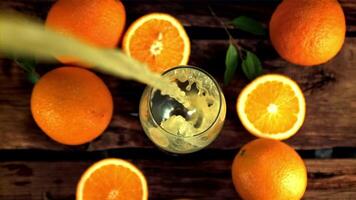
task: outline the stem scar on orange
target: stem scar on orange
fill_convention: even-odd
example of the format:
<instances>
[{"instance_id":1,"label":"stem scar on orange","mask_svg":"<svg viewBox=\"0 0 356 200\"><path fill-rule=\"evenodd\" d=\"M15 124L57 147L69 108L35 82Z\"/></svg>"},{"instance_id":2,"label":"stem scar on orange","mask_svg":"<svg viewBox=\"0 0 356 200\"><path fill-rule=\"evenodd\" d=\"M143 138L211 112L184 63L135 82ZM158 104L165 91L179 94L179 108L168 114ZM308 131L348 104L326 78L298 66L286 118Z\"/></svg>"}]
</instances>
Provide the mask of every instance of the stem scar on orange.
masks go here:
<instances>
[{"instance_id":1,"label":"stem scar on orange","mask_svg":"<svg viewBox=\"0 0 356 200\"><path fill-rule=\"evenodd\" d=\"M307 171L304 162L295 150L288 145L278 140L266 139L256 139L244 145L234 159L232 167L232 179L236 190L244 200L297 200L301 199L306 189L307 183Z\"/></svg>"},{"instance_id":2,"label":"stem scar on orange","mask_svg":"<svg viewBox=\"0 0 356 200\"><path fill-rule=\"evenodd\" d=\"M60 67L49 72L42 77L36 84L32 92L31 101L31 111L35 121L40 128L52 139L60 143L70 145L79 145L90 141L101 135L108 125L111 119L113 111L113 100L110 92L102 80L93 73L85 69L73 67Z\"/></svg>"},{"instance_id":3,"label":"stem scar on orange","mask_svg":"<svg viewBox=\"0 0 356 200\"><path fill-rule=\"evenodd\" d=\"M105 159L98 162L89 167L81 177L79 182L77 186L76 196L76 200L148 200L148 193L147 182L143 174L140 170L130 163L124 160L119 159L109 158L110 159Z\"/></svg>"},{"instance_id":4,"label":"stem scar on orange","mask_svg":"<svg viewBox=\"0 0 356 200\"><path fill-rule=\"evenodd\" d=\"M151 70L156 72L161 73L173 67L180 65L186 65L188 62L190 54L190 43L189 38L181 23L177 19L170 15L163 13L151 13L140 18L133 22L125 34L123 40L123 51L130 56L144 63L148 64Z\"/></svg>"},{"instance_id":5,"label":"stem scar on orange","mask_svg":"<svg viewBox=\"0 0 356 200\"><path fill-rule=\"evenodd\" d=\"M283 0L274 12L270 21L269 28L270 37L272 44L281 57L292 63L304 66L310 66L322 64L333 58L341 49L345 39L346 25L344 13L340 5L337 0Z\"/></svg>"},{"instance_id":6,"label":"stem scar on orange","mask_svg":"<svg viewBox=\"0 0 356 200\"><path fill-rule=\"evenodd\" d=\"M124 29L126 18L126 14L124 6L121 1L117 0L58 0L50 9L46 19L45 26L66 35L76 37L76 38L95 46L105 48L114 48L118 43ZM79 64L75 58L73 58L69 55L64 55L63 57L57 58L63 63L74 63Z\"/></svg>"}]
</instances>

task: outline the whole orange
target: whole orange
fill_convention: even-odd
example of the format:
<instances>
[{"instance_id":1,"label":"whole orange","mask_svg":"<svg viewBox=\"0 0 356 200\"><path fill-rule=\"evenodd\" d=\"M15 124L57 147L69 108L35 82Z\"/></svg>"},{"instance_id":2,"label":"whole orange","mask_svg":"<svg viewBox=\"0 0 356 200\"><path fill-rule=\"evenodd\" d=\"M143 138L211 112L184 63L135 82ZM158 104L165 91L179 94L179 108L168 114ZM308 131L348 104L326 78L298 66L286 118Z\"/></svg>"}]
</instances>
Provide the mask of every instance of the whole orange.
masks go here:
<instances>
[{"instance_id":1,"label":"whole orange","mask_svg":"<svg viewBox=\"0 0 356 200\"><path fill-rule=\"evenodd\" d=\"M79 145L91 141L100 135L108 125L111 119L113 111L113 100L110 92L102 80L93 73L85 69L73 67L60 67L49 72L42 77L36 84L32 92L31 101L31 111L35 121L42 130L52 139L60 143L70 145Z\"/></svg>"},{"instance_id":2,"label":"whole orange","mask_svg":"<svg viewBox=\"0 0 356 200\"><path fill-rule=\"evenodd\" d=\"M307 181L307 174L305 165L303 161L293 148L284 143L277 140L267 139L257 139L243 146L240 151L236 156L233 162L232 169L232 177L234 185L237 191L244 200L297 200L301 199L306 189Z\"/></svg>"},{"instance_id":3,"label":"whole orange","mask_svg":"<svg viewBox=\"0 0 356 200\"><path fill-rule=\"evenodd\" d=\"M344 13L340 5L337 0L283 0L274 12L270 21L269 28L270 37L272 44L281 57L292 63L304 66L311 66L321 64L326 62L332 58L340 51L345 39L346 26Z\"/></svg>"},{"instance_id":4,"label":"whole orange","mask_svg":"<svg viewBox=\"0 0 356 200\"><path fill-rule=\"evenodd\" d=\"M50 9L46 19L45 26L51 28L64 34L76 37L76 38L93 45L104 48L112 48L116 46L122 34L125 24L126 18L126 14L124 6L119 0L58 0ZM60 58L58 59L64 63L72 63L77 61L74 58Z\"/></svg>"}]
</instances>

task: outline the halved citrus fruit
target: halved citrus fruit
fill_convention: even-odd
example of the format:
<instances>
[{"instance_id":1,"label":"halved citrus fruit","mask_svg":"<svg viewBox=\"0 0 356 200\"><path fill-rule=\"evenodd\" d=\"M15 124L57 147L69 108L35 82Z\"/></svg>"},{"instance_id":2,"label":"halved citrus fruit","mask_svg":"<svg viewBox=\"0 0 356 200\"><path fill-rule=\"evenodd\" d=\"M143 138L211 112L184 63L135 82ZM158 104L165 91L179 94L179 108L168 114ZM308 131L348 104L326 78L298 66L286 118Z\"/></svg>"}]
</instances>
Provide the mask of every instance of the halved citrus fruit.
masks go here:
<instances>
[{"instance_id":1,"label":"halved citrus fruit","mask_svg":"<svg viewBox=\"0 0 356 200\"><path fill-rule=\"evenodd\" d=\"M110 158L102 160L89 167L82 176L77 186L76 199L79 200L127 200L127 199L134 200L144 200L148 199L148 192L146 179L140 170L130 163L126 161L119 159Z\"/></svg>"},{"instance_id":2,"label":"halved citrus fruit","mask_svg":"<svg viewBox=\"0 0 356 200\"><path fill-rule=\"evenodd\" d=\"M245 87L238 97L237 106L237 112L242 124L249 132L258 137L276 139L281 140L289 138L297 132L303 124L306 110L305 105L305 99L303 94L297 83L285 76L274 74L265 75L258 78Z\"/></svg>"},{"instance_id":3,"label":"halved citrus fruit","mask_svg":"<svg viewBox=\"0 0 356 200\"><path fill-rule=\"evenodd\" d=\"M150 68L152 70L156 72L161 73L173 67L180 65L185 65L188 63L190 52L190 43L189 38L181 23L177 19L170 15L162 13L153 13L141 17L134 22L129 28L125 34L123 40L123 50L130 56L138 60L147 64Z\"/></svg>"}]
</instances>

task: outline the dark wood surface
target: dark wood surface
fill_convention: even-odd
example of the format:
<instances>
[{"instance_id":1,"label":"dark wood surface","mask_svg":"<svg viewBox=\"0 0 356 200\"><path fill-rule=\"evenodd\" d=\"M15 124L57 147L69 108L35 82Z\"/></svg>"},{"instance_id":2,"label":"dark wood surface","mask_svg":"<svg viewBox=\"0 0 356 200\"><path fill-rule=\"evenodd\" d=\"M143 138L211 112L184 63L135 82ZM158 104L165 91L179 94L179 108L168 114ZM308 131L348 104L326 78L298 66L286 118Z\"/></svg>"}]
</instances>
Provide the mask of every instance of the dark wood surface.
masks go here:
<instances>
[{"instance_id":1,"label":"dark wood surface","mask_svg":"<svg viewBox=\"0 0 356 200\"><path fill-rule=\"evenodd\" d=\"M230 179L231 174L230 170L231 160L188 160L183 159L169 160L155 160L135 159L131 161L137 165L145 173L149 185L150 197L157 200L176 199L207 199L211 200L222 199L240 199L234 190L232 183ZM1 184L8 187L0 189L0 198L5 199L39 199L46 195L55 199L74 199L76 185L81 173L93 162L89 161L60 161L50 162L44 161L30 162L13 161L0 163L0 168ZM354 198L356 187L355 183L356 179L356 159L339 159L325 160L307 159L306 163L308 170L309 179L305 199L350 199Z\"/></svg>"},{"instance_id":2,"label":"dark wood surface","mask_svg":"<svg viewBox=\"0 0 356 200\"><path fill-rule=\"evenodd\" d=\"M165 154L157 150L144 134L138 120L138 101L145 85L99 74L108 85L114 97L115 109L112 122L103 135L91 143L79 146L67 146L56 143L43 134L33 121L29 108L29 102L32 86L26 79L24 72L11 60L0 59L0 188L0 199L47 199L46 195L51 199L73 199L77 180L83 170L96 160L110 156L128 159L142 169L149 181L150 199L234 199L239 198L232 186L230 174L230 166L234 155L242 145L254 138L240 125L235 109L237 95L248 82L239 69L232 83L227 86L222 85L224 68L224 57L228 44L227 37L220 23L210 14L209 5L225 23L240 15L250 16L267 25L271 15L278 2L274 1L213 1L209 4L203 0L195 1L175 0L170 2L164 1L127 1L125 3L129 23L141 15L152 12L164 12L172 14L182 21L191 39L192 45L190 64L204 68L221 83L227 102L227 118L223 129L217 140L205 150L192 155L176 158ZM286 142L296 148L306 160L309 181L305 199L353 199L356 195L356 59L356 1L341 1L347 20L347 37L343 49L334 59L323 65L311 68L304 68L290 64L280 59L269 43L268 37L256 37L242 32L229 26L231 32L241 45L256 52L263 62L264 73L276 73L285 74L296 80L303 90L307 101L307 116L302 128L297 134ZM0 1L0 8L9 8L44 19L53 0L16 0L14 1ZM39 64L38 71L42 74L60 65L56 64ZM328 157L327 161L315 157Z\"/></svg>"}]
</instances>

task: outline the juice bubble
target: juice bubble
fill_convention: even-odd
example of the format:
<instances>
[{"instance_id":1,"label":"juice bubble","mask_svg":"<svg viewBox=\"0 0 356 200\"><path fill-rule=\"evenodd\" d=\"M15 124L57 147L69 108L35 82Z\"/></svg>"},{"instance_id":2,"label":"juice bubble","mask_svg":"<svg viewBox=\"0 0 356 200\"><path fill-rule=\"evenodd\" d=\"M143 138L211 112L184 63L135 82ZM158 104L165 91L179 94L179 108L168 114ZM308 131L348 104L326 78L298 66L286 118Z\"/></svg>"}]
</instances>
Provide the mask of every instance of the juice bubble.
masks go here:
<instances>
[{"instance_id":1,"label":"juice bubble","mask_svg":"<svg viewBox=\"0 0 356 200\"><path fill-rule=\"evenodd\" d=\"M208 128L214 121L219 113L220 103L220 94L213 80L208 77L204 74L196 70L188 68L183 68L175 71L169 71L163 75L175 83L176 83L181 90L186 94L186 101L188 101L192 109L186 109L168 96L164 95L159 91L155 90L151 100L151 104L153 116L163 129L171 133L185 137L193 136L202 132Z\"/></svg>"},{"instance_id":2,"label":"juice bubble","mask_svg":"<svg viewBox=\"0 0 356 200\"><path fill-rule=\"evenodd\" d=\"M189 153L200 150L210 144L216 137L220 131L223 125L226 113L226 103L222 91L214 79L204 71L196 67L182 66L170 70L163 74L164 77L177 85L184 94L191 107L188 109L174 99L164 94L159 90L150 88L146 88L142 96L140 103L140 117L141 123L145 132L154 143L161 148L167 151L175 153Z\"/></svg>"}]
</instances>

